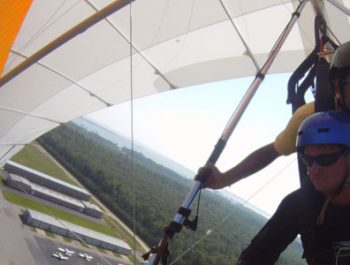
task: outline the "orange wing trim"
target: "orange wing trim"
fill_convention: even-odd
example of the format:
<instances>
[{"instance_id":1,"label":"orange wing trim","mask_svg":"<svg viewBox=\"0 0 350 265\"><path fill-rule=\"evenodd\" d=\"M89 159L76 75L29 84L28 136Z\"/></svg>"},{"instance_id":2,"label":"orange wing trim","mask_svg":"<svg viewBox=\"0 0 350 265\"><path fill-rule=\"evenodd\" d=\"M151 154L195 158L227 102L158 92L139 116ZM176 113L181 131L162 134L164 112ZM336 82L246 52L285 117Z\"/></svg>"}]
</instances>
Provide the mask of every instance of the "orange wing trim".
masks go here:
<instances>
[{"instance_id":1,"label":"orange wing trim","mask_svg":"<svg viewBox=\"0 0 350 265\"><path fill-rule=\"evenodd\" d=\"M23 22L30 7L33 0L1 0L0 3L0 75L2 75L9 53Z\"/></svg>"}]
</instances>

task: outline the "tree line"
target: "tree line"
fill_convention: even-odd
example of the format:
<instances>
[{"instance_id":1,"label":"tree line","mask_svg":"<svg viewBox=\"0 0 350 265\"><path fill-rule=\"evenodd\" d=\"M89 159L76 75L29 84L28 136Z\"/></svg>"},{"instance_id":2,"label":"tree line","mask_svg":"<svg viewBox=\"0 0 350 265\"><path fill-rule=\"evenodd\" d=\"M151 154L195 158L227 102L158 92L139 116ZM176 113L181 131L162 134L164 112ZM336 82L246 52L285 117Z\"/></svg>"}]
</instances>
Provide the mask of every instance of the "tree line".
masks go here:
<instances>
[{"instance_id":1,"label":"tree line","mask_svg":"<svg viewBox=\"0 0 350 265\"><path fill-rule=\"evenodd\" d=\"M69 123L56 129L39 138L38 142L91 192L100 200L131 229L135 228L135 233L140 237L150 246L158 245L164 226L169 224L190 188L193 181L185 178L139 153L111 142L73 123ZM262 216L222 196L217 192L206 190L201 192L199 208L197 210L197 201L194 202L190 220L198 210L199 221L196 233L184 228L171 241L171 259L175 259L185 252L178 263L193 265L225 265L234 264L239 254L266 221ZM299 245L295 242L280 258L278 264L304 264L300 258L301 254Z\"/></svg>"}]
</instances>

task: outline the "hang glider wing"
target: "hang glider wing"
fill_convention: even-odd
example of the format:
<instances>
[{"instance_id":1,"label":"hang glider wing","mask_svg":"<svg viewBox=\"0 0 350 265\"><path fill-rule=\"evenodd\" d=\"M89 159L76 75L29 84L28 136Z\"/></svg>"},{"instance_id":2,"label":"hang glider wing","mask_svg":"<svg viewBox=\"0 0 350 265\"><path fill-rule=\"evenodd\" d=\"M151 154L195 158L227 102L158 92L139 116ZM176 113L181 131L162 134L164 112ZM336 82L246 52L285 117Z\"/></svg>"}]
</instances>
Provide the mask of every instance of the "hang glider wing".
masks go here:
<instances>
[{"instance_id":1,"label":"hang glider wing","mask_svg":"<svg viewBox=\"0 0 350 265\"><path fill-rule=\"evenodd\" d=\"M289 20L299 1L267 0L248 1L244 0L208 0L204 1L188 0L133 0L130 9L129 1L91 0L56 1L46 0L25 1L5 0L0 3L2 24L7 25L0 27L0 36L8 36L7 40L1 41L0 71L2 69L0 81L0 162L3 163L23 146L39 136L61 124L88 113L129 100L132 94L136 98L168 90L202 83L255 75L266 60L270 51ZM314 47L314 34L313 29L314 9L309 1L298 22L298 26L294 27L272 67L270 73L291 72ZM349 19L335 7L325 3L326 18L330 27L340 42L346 41L349 30Z\"/></svg>"}]
</instances>

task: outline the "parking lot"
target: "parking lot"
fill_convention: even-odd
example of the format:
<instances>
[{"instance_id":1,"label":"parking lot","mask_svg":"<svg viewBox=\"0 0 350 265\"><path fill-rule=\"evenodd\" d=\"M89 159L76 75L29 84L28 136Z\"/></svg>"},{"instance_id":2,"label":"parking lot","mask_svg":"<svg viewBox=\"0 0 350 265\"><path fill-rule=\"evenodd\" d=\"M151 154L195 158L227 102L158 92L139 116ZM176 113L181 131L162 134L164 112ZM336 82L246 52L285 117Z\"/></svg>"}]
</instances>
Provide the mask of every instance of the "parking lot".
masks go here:
<instances>
[{"instance_id":1,"label":"parking lot","mask_svg":"<svg viewBox=\"0 0 350 265\"><path fill-rule=\"evenodd\" d=\"M93 265L94 264L105 265L114 264L118 265L119 264L126 264L125 262L116 258L112 258L107 256L105 256L99 253L88 251L89 250L74 247L53 241L49 239L36 236L34 236L36 242L40 249L44 253L43 258L45 258L44 264L58 264L62 265L62 263L67 264L78 265L89 264ZM70 256L65 255L64 253L58 250L59 247L65 249L71 250L75 252ZM69 258L67 260L63 260L56 258L51 255L54 253L60 253L64 255L64 256ZM79 256L79 253L85 253L92 257L92 261L87 261L82 257ZM40 262L44 262L41 259Z\"/></svg>"},{"instance_id":2,"label":"parking lot","mask_svg":"<svg viewBox=\"0 0 350 265\"><path fill-rule=\"evenodd\" d=\"M101 265L107 265L111 264L115 265L124 264L132 264L125 256L123 259L117 258L110 252L102 253L94 247L90 249L81 246L80 243L76 242L69 243L64 241L62 237L56 236L53 238L47 236L46 234L39 230L35 232L30 227L23 224L20 218L21 208L13 204L8 203L3 197L0 191L0 221L1 225L0 234L0 255L1 265L38 265L65 264L78 265L82 264ZM52 256L52 254L58 251L58 247L68 248L76 252L66 260L60 260ZM79 256L79 253L86 253L94 258L90 261L87 261L83 258Z\"/></svg>"}]
</instances>

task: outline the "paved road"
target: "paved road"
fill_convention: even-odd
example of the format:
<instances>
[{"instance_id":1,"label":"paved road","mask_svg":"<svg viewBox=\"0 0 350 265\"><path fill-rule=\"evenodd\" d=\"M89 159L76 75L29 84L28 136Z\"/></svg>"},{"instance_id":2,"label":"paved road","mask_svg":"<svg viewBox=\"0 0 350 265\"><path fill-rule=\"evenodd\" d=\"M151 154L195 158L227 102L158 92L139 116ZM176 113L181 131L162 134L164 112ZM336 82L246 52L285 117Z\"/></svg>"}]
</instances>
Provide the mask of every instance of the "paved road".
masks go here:
<instances>
[{"instance_id":1,"label":"paved road","mask_svg":"<svg viewBox=\"0 0 350 265\"><path fill-rule=\"evenodd\" d=\"M23 225L19 217L20 209L16 206L9 203L2 197L2 193L0 191L0 221L1 225L0 232L0 257L2 265L17 265L23 264L30 265L34 265L38 264L34 260L31 254L31 249L35 250L35 243L28 228Z\"/></svg>"}]
</instances>

